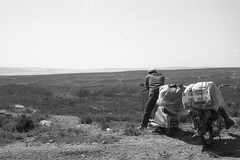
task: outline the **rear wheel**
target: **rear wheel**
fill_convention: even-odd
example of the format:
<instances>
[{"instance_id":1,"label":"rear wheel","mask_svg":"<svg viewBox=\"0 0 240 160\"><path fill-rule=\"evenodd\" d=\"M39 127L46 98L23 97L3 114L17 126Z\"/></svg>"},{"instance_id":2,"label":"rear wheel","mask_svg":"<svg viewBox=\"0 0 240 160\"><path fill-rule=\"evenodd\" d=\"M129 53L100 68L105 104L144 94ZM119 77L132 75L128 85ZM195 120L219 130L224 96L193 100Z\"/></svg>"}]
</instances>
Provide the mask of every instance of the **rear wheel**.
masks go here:
<instances>
[{"instance_id":1,"label":"rear wheel","mask_svg":"<svg viewBox=\"0 0 240 160\"><path fill-rule=\"evenodd\" d=\"M204 146L208 148L212 146L213 145L213 141L212 128L210 121L210 119L207 123L206 129L206 133L201 135L201 140Z\"/></svg>"}]
</instances>

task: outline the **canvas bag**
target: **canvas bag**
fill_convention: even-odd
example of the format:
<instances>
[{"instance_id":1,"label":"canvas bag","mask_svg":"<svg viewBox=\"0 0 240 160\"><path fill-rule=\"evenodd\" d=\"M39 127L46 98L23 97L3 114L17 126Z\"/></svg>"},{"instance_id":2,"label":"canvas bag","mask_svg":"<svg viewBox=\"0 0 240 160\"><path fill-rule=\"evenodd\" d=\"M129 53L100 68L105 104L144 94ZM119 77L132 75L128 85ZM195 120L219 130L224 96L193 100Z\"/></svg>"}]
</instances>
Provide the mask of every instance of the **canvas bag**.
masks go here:
<instances>
[{"instance_id":1,"label":"canvas bag","mask_svg":"<svg viewBox=\"0 0 240 160\"><path fill-rule=\"evenodd\" d=\"M165 84L159 88L159 96L157 101L156 104L162 106L167 109L167 110L173 114L177 115L178 116L187 115L189 114L188 110L187 110L183 107L182 100L182 94L184 91L186 87L186 86L175 84Z\"/></svg>"},{"instance_id":2,"label":"canvas bag","mask_svg":"<svg viewBox=\"0 0 240 160\"><path fill-rule=\"evenodd\" d=\"M220 90L219 90L214 82L210 81L211 82L198 82L194 84L191 84L188 86L187 87L183 93L182 97L182 101L185 109L192 110L193 108L208 109L213 109L218 110L218 109L221 105L222 107L226 104L225 103L221 94Z\"/></svg>"}]
</instances>

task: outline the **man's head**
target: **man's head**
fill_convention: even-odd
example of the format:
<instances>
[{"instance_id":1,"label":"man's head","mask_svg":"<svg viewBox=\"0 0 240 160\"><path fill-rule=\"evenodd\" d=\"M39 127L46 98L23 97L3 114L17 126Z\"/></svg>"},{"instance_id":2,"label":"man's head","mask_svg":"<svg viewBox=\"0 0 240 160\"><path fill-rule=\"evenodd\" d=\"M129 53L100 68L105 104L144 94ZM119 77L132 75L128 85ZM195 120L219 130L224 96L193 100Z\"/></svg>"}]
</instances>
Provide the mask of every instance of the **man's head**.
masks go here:
<instances>
[{"instance_id":1,"label":"man's head","mask_svg":"<svg viewBox=\"0 0 240 160\"><path fill-rule=\"evenodd\" d=\"M149 68L148 71L149 74L156 73L157 73L157 70L154 68Z\"/></svg>"}]
</instances>

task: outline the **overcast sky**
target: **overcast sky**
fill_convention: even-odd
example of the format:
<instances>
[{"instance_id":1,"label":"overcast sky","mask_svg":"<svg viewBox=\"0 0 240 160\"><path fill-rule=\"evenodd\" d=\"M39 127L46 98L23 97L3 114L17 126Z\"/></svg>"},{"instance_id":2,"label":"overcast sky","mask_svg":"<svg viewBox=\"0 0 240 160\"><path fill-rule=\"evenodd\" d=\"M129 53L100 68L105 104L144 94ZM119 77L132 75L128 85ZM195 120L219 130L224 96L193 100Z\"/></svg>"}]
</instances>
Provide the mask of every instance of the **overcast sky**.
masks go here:
<instances>
[{"instance_id":1,"label":"overcast sky","mask_svg":"<svg viewBox=\"0 0 240 160\"><path fill-rule=\"evenodd\" d=\"M240 0L0 0L0 67L28 67L85 69L118 68L179 67L183 66L194 67L202 66L223 67L240 67Z\"/></svg>"}]
</instances>

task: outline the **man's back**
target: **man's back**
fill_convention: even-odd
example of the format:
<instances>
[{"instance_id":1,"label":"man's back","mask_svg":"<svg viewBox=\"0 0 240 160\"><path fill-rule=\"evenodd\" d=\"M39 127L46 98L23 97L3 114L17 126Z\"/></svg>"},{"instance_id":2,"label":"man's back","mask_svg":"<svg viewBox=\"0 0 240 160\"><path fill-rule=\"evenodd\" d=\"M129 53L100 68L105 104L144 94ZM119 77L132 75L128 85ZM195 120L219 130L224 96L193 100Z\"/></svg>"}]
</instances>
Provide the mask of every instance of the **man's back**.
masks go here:
<instances>
[{"instance_id":1,"label":"man's back","mask_svg":"<svg viewBox=\"0 0 240 160\"><path fill-rule=\"evenodd\" d=\"M148 74L146 77L146 87L149 91L150 92L157 90L158 90L161 85L164 85L165 79L165 77L161 74L155 73L151 73L153 74Z\"/></svg>"}]
</instances>

